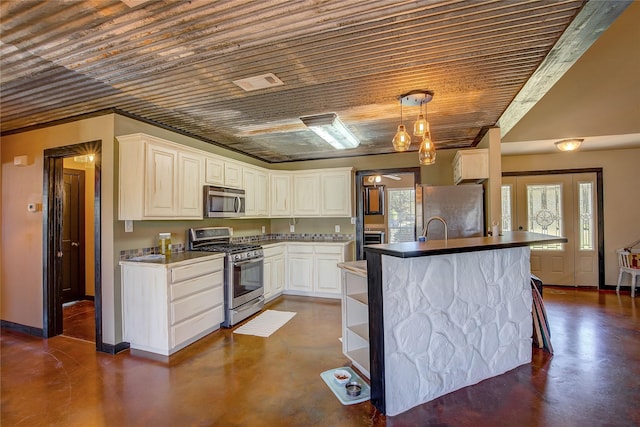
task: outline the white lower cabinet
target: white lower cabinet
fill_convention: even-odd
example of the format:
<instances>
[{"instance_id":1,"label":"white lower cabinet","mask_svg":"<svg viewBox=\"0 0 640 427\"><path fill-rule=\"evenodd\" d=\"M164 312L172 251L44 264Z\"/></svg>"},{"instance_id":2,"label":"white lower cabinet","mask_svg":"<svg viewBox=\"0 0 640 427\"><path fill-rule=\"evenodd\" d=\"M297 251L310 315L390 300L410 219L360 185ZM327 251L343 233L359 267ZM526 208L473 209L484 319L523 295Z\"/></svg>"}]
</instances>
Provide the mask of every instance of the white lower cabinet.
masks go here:
<instances>
[{"instance_id":1,"label":"white lower cabinet","mask_svg":"<svg viewBox=\"0 0 640 427\"><path fill-rule=\"evenodd\" d=\"M224 254L214 254L197 259L165 264L124 261L121 262L123 297L123 311L124 339L129 342L132 349L168 356L219 328L224 319L224 293L223 284Z\"/></svg>"},{"instance_id":2,"label":"white lower cabinet","mask_svg":"<svg viewBox=\"0 0 640 427\"><path fill-rule=\"evenodd\" d=\"M279 244L271 246L264 247L264 293L265 301L271 300L282 294L285 287L285 256L286 248L284 244Z\"/></svg>"},{"instance_id":3,"label":"white lower cabinet","mask_svg":"<svg viewBox=\"0 0 640 427\"><path fill-rule=\"evenodd\" d=\"M341 298L341 281L340 270L336 264L353 259L351 243L346 244L316 243L287 243L287 259L288 279L285 293L289 294L333 298Z\"/></svg>"}]
</instances>

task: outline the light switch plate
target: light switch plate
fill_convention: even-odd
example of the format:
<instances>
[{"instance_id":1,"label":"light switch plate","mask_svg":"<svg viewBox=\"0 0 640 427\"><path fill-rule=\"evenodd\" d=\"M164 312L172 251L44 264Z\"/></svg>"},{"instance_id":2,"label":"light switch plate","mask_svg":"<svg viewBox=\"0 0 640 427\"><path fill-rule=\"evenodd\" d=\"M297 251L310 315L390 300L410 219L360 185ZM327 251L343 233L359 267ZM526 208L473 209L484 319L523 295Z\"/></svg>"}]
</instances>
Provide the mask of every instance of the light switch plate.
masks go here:
<instances>
[{"instance_id":1,"label":"light switch plate","mask_svg":"<svg viewBox=\"0 0 640 427\"><path fill-rule=\"evenodd\" d=\"M263 226L261 228L261 233L264 234L265 234L266 230L266 228L267 227Z\"/></svg>"},{"instance_id":2,"label":"light switch plate","mask_svg":"<svg viewBox=\"0 0 640 427\"><path fill-rule=\"evenodd\" d=\"M290 232L293 233L295 232L295 227L294 225L290 225Z\"/></svg>"},{"instance_id":3,"label":"light switch plate","mask_svg":"<svg viewBox=\"0 0 640 427\"><path fill-rule=\"evenodd\" d=\"M131 220L125 220L125 232L133 232L133 221Z\"/></svg>"},{"instance_id":4,"label":"light switch plate","mask_svg":"<svg viewBox=\"0 0 640 427\"><path fill-rule=\"evenodd\" d=\"M356 224L357 218L358 217L351 217L351 224L354 225Z\"/></svg>"},{"instance_id":5,"label":"light switch plate","mask_svg":"<svg viewBox=\"0 0 640 427\"><path fill-rule=\"evenodd\" d=\"M340 233L341 229L340 225L335 225L335 233Z\"/></svg>"}]
</instances>

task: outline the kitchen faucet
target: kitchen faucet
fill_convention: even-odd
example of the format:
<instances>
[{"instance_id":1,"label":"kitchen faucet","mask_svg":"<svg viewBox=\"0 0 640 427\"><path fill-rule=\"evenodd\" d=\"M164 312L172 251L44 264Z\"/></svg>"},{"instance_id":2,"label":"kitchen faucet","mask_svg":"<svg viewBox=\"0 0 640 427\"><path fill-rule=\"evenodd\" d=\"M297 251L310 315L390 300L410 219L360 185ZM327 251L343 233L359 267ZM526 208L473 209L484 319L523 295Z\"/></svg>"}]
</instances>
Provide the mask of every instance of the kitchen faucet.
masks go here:
<instances>
[{"instance_id":1,"label":"kitchen faucet","mask_svg":"<svg viewBox=\"0 0 640 427\"><path fill-rule=\"evenodd\" d=\"M446 242L448 239L448 234L447 223L445 219L439 216L435 216L428 218L425 224L422 235L424 237L426 242L426 239L430 222L434 220L438 220L441 221L444 227L444 238Z\"/></svg>"}]
</instances>

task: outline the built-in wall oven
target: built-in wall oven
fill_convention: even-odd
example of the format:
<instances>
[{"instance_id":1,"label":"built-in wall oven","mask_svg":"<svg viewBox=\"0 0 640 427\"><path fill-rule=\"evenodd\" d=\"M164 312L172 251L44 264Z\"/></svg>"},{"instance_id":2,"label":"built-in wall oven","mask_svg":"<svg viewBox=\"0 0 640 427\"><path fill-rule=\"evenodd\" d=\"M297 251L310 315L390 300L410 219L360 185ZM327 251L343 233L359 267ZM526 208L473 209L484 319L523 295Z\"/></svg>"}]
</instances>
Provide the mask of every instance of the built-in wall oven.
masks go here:
<instances>
[{"instance_id":1,"label":"built-in wall oven","mask_svg":"<svg viewBox=\"0 0 640 427\"><path fill-rule=\"evenodd\" d=\"M206 228L193 228L188 231L188 244L189 250L197 251L220 252L225 253L224 289L225 297L225 319L221 326L231 327L263 309L264 303L264 258L262 248L258 245L247 243L231 243L232 230L227 227L208 227Z\"/></svg>"}]
</instances>

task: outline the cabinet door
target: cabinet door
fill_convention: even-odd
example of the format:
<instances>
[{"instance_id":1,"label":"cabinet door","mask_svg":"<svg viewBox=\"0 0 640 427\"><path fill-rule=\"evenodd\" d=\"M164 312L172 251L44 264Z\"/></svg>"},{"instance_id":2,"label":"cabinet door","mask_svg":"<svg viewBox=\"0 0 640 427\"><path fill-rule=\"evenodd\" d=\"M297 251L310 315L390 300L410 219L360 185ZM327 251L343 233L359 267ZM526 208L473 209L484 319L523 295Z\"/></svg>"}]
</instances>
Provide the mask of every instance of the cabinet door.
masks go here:
<instances>
[{"instance_id":1,"label":"cabinet door","mask_svg":"<svg viewBox=\"0 0 640 427\"><path fill-rule=\"evenodd\" d=\"M177 158L178 154L176 150L151 144L147 144L147 164L146 183L145 216L156 217L165 217L176 216L177 212L177 174L176 167L178 163Z\"/></svg>"},{"instance_id":2,"label":"cabinet door","mask_svg":"<svg viewBox=\"0 0 640 427\"><path fill-rule=\"evenodd\" d=\"M291 216L292 210L290 198L291 188L291 176L283 174L274 174L270 175L271 191L270 215L274 216Z\"/></svg>"},{"instance_id":3,"label":"cabinet door","mask_svg":"<svg viewBox=\"0 0 640 427\"><path fill-rule=\"evenodd\" d=\"M205 157L205 183L209 185L224 186L224 163L223 159L216 158L210 157Z\"/></svg>"},{"instance_id":4,"label":"cabinet door","mask_svg":"<svg viewBox=\"0 0 640 427\"><path fill-rule=\"evenodd\" d=\"M284 257L285 256L282 255L274 257L273 261L272 272L272 277L271 281L272 291L275 294L283 292L285 285L285 264Z\"/></svg>"},{"instance_id":5,"label":"cabinet door","mask_svg":"<svg viewBox=\"0 0 640 427\"><path fill-rule=\"evenodd\" d=\"M288 289L294 290L311 292L313 289L313 269L314 265L313 258L313 254L290 254L288 259L289 271Z\"/></svg>"},{"instance_id":6,"label":"cabinet door","mask_svg":"<svg viewBox=\"0 0 640 427\"><path fill-rule=\"evenodd\" d=\"M178 155L179 166L178 164L178 213L179 217L203 219L203 211L202 180L201 176L202 164L202 158L194 154L180 152Z\"/></svg>"},{"instance_id":7,"label":"cabinet door","mask_svg":"<svg viewBox=\"0 0 640 427\"><path fill-rule=\"evenodd\" d=\"M255 198L254 202L256 215L267 216L269 213L269 181L267 173L261 171L257 171L255 178Z\"/></svg>"},{"instance_id":8,"label":"cabinet door","mask_svg":"<svg viewBox=\"0 0 640 427\"><path fill-rule=\"evenodd\" d=\"M248 216L252 216L256 215L257 211L256 206L256 171L248 168L243 168L243 178L245 194L245 214Z\"/></svg>"},{"instance_id":9,"label":"cabinet door","mask_svg":"<svg viewBox=\"0 0 640 427\"><path fill-rule=\"evenodd\" d=\"M334 171L336 172L323 173L321 179L321 212L323 216L333 216L338 217L343 216L352 217L352 180L350 171Z\"/></svg>"},{"instance_id":10,"label":"cabinet door","mask_svg":"<svg viewBox=\"0 0 640 427\"><path fill-rule=\"evenodd\" d=\"M224 171L224 184L226 187L237 188L242 188L243 186L242 177L243 179L242 171L242 167L240 164L229 162L225 162Z\"/></svg>"},{"instance_id":11,"label":"cabinet door","mask_svg":"<svg viewBox=\"0 0 640 427\"><path fill-rule=\"evenodd\" d=\"M265 257L263 264L263 276L264 298L268 299L271 297L273 290L272 291L273 285L272 277L273 271L272 269L273 265L273 257Z\"/></svg>"},{"instance_id":12,"label":"cabinet door","mask_svg":"<svg viewBox=\"0 0 640 427\"><path fill-rule=\"evenodd\" d=\"M320 212L320 199L319 195L320 187L320 178L319 174L314 173L312 174L304 174L294 175L293 205L293 212L294 216L319 216Z\"/></svg>"},{"instance_id":13,"label":"cabinet door","mask_svg":"<svg viewBox=\"0 0 640 427\"><path fill-rule=\"evenodd\" d=\"M337 265L339 263L343 261L343 256L336 254L316 254L316 278L314 291L317 293L341 295L341 272Z\"/></svg>"}]
</instances>

